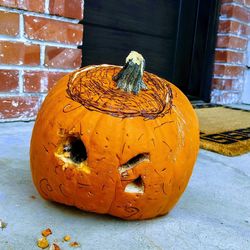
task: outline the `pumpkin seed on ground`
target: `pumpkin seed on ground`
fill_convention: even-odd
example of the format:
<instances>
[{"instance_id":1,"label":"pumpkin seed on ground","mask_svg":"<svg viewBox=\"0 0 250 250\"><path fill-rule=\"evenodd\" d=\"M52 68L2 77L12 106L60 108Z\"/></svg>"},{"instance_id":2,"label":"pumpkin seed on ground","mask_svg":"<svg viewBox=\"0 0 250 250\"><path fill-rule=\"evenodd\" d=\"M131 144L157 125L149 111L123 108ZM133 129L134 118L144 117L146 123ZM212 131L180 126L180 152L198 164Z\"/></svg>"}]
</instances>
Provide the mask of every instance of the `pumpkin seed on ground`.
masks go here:
<instances>
[{"instance_id":1,"label":"pumpkin seed on ground","mask_svg":"<svg viewBox=\"0 0 250 250\"><path fill-rule=\"evenodd\" d=\"M7 227L7 223L6 223L0 219L0 229L2 229L2 230L6 228Z\"/></svg>"},{"instance_id":2,"label":"pumpkin seed on ground","mask_svg":"<svg viewBox=\"0 0 250 250\"><path fill-rule=\"evenodd\" d=\"M61 250L61 249L57 244L53 243L50 247L49 250Z\"/></svg>"},{"instance_id":3,"label":"pumpkin seed on ground","mask_svg":"<svg viewBox=\"0 0 250 250\"><path fill-rule=\"evenodd\" d=\"M46 237L43 237L37 240L37 246L40 248L44 249L48 247L49 245L49 243Z\"/></svg>"},{"instance_id":4,"label":"pumpkin seed on ground","mask_svg":"<svg viewBox=\"0 0 250 250\"><path fill-rule=\"evenodd\" d=\"M75 241L76 242L71 242L69 245L72 247L79 247L81 245L79 243Z\"/></svg>"},{"instance_id":5,"label":"pumpkin seed on ground","mask_svg":"<svg viewBox=\"0 0 250 250\"><path fill-rule=\"evenodd\" d=\"M71 239L70 235L65 235L63 239L65 241L70 241Z\"/></svg>"},{"instance_id":6,"label":"pumpkin seed on ground","mask_svg":"<svg viewBox=\"0 0 250 250\"><path fill-rule=\"evenodd\" d=\"M41 232L42 236L46 237L52 234L52 232L50 228L48 228L46 229Z\"/></svg>"}]
</instances>

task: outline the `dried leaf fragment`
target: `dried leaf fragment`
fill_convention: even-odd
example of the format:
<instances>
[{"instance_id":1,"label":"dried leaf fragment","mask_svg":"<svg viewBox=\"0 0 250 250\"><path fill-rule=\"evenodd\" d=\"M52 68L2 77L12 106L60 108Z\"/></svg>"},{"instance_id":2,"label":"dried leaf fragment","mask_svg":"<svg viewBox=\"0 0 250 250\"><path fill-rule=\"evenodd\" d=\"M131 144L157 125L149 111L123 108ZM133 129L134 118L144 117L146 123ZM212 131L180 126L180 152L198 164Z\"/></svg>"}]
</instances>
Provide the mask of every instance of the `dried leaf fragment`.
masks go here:
<instances>
[{"instance_id":1,"label":"dried leaf fragment","mask_svg":"<svg viewBox=\"0 0 250 250\"><path fill-rule=\"evenodd\" d=\"M63 241L70 241L71 239L70 235L65 235L63 239L65 240Z\"/></svg>"},{"instance_id":2,"label":"dried leaf fragment","mask_svg":"<svg viewBox=\"0 0 250 250\"><path fill-rule=\"evenodd\" d=\"M7 223L6 223L0 219L0 227L2 230L6 228L7 227Z\"/></svg>"},{"instance_id":3,"label":"dried leaf fragment","mask_svg":"<svg viewBox=\"0 0 250 250\"><path fill-rule=\"evenodd\" d=\"M49 250L61 250L61 249L57 244L53 243L50 247Z\"/></svg>"},{"instance_id":4,"label":"dried leaf fragment","mask_svg":"<svg viewBox=\"0 0 250 250\"><path fill-rule=\"evenodd\" d=\"M69 245L72 247L79 247L81 245L79 243L75 241L76 242L71 242Z\"/></svg>"},{"instance_id":5,"label":"dried leaf fragment","mask_svg":"<svg viewBox=\"0 0 250 250\"><path fill-rule=\"evenodd\" d=\"M52 234L52 232L50 228L48 228L46 229L41 232L42 236L46 237Z\"/></svg>"},{"instance_id":6,"label":"dried leaf fragment","mask_svg":"<svg viewBox=\"0 0 250 250\"><path fill-rule=\"evenodd\" d=\"M37 246L40 248L44 249L48 247L49 245L49 243L46 237L43 237L37 240Z\"/></svg>"}]
</instances>

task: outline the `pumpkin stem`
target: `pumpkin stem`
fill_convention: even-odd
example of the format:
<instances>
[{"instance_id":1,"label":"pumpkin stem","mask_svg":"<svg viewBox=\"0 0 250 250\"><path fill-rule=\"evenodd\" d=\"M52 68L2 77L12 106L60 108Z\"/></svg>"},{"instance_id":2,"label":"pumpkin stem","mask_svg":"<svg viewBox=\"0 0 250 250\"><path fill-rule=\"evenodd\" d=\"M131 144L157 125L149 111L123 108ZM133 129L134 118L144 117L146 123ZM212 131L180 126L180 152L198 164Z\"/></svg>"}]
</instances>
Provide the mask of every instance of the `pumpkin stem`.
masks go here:
<instances>
[{"instance_id":1,"label":"pumpkin stem","mask_svg":"<svg viewBox=\"0 0 250 250\"><path fill-rule=\"evenodd\" d=\"M145 66L145 61L142 55L135 51L131 51L129 55L128 55L126 59L126 63L119 73L113 77L113 80L117 83L117 87L124 90L125 91L129 92L133 92L134 94L138 94L142 88L142 90L148 89L147 88L147 87L143 81L142 76L143 78L143 73Z\"/></svg>"}]
</instances>

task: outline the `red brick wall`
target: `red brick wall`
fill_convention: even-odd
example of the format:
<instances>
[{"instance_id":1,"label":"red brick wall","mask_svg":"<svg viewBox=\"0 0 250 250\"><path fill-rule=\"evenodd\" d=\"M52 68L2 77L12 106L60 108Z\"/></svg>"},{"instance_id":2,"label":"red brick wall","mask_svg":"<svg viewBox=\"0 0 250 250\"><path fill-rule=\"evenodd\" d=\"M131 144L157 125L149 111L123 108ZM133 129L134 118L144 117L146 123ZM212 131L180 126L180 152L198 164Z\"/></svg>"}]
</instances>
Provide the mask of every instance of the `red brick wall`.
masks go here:
<instances>
[{"instance_id":1,"label":"red brick wall","mask_svg":"<svg viewBox=\"0 0 250 250\"><path fill-rule=\"evenodd\" d=\"M83 0L0 0L0 121L30 120L34 119L41 103L48 91L54 84L57 80L69 72L81 66L81 50L76 47L82 44L83 32L83 27L79 22L83 17Z\"/></svg>"},{"instance_id":2,"label":"red brick wall","mask_svg":"<svg viewBox=\"0 0 250 250\"><path fill-rule=\"evenodd\" d=\"M250 30L250 0L221 0L222 5L221 6L217 40L217 46L215 56L214 74L213 78L211 96L211 102L224 104L241 102L242 94L244 86L247 82L245 77L246 69L247 45L249 40Z\"/></svg>"}]
</instances>

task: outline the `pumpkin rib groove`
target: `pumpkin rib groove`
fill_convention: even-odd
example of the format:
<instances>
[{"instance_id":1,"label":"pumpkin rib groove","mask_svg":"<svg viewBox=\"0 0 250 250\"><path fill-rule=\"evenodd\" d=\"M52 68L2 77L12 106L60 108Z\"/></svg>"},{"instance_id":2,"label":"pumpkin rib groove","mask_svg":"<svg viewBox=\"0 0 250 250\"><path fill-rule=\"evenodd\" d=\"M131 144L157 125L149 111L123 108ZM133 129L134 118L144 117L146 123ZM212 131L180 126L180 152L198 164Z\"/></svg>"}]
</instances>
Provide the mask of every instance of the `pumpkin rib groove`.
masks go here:
<instances>
[{"instance_id":1,"label":"pumpkin rib groove","mask_svg":"<svg viewBox=\"0 0 250 250\"><path fill-rule=\"evenodd\" d=\"M173 173L173 168L170 166L166 166L167 168L167 170L170 174L170 178L174 178ZM161 126L157 129L159 129L159 133L161 134L161 138L165 139L164 140L164 141L168 138L165 138L163 130L163 127ZM165 206L163 204L161 210L162 211L163 211L164 214L165 208L163 207L167 206L166 207L168 206L168 201L166 198ZM171 190L168 194L169 198L172 194L172 188L171 186ZM168 145L170 152L171 154L171 147ZM163 193L166 194L166 192L163 188ZM163 185L164 188L165 186L165 182L163 182L164 187ZM162 212L159 212L160 215Z\"/></svg>"}]
</instances>

